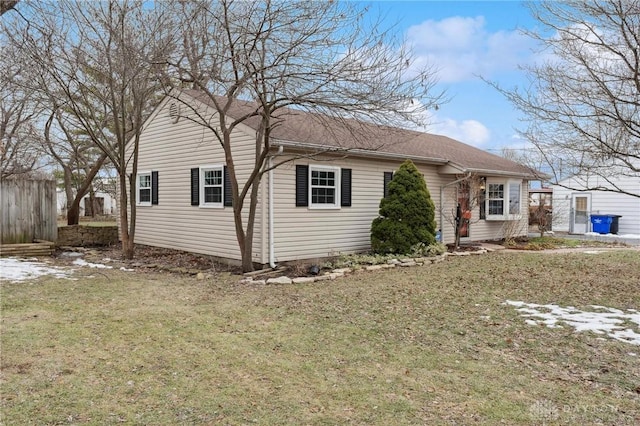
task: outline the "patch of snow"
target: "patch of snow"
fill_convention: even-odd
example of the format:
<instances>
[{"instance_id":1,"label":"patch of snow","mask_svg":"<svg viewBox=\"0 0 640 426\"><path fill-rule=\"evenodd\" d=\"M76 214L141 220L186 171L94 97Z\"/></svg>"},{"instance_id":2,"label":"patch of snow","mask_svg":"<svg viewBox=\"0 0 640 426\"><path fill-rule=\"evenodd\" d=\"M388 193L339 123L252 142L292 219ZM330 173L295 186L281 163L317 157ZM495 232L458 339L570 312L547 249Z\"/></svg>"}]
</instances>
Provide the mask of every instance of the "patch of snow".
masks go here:
<instances>
[{"instance_id":1,"label":"patch of snow","mask_svg":"<svg viewBox=\"0 0 640 426\"><path fill-rule=\"evenodd\" d=\"M610 338L635 345L640 345L640 313L634 309L623 310L595 305L589 306L596 311L583 311L571 306L563 307L554 304L542 305L506 300L506 304L513 306L525 317L534 318L525 320L528 325L543 324L550 328L557 328L564 324L574 327L576 332L591 331L597 334L604 334ZM638 326L631 326L635 328L629 328L629 323L634 323Z\"/></svg>"},{"instance_id":2,"label":"patch of snow","mask_svg":"<svg viewBox=\"0 0 640 426\"><path fill-rule=\"evenodd\" d=\"M72 257L70 258L77 257L81 257L85 254L78 252L64 252L59 256L64 257Z\"/></svg>"},{"instance_id":3,"label":"patch of snow","mask_svg":"<svg viewBox=\"0 0 640 426\"><path fill-rule=\"evenodd\" d=\"M583 253L588 254L601 254L602 252L603 251L591 250L585 250L587 251L583 251Z\"/></svg>"},{"instance_id":4,"label":"patch of snow","mask_svg":"<svg viewBox=\"0 0 640 426\"><path fill-rule=\"evenodd\" d=\"M135 270L133 269L129 269L124 267L120 267L120 270L122 271L131 272Z\"/></svg>"},{"instance_id":5,"label":"patch of snow","mask_svg":"<svg viewBox=\"0 0 640 426\"><path fill-rule=\"evenodd\" d=\"M610 233L606 234L602 234L595 232L588 232L583 235L592 236L600 236L614 238L621 238L636 239L640 239L640 235L636 234L612 234Z\"/></svg>"},{"instance_id":6,"label":"patch of snow","mask_svg":"<svg viewBox=\"0 0 640 426\"><path fill-rule=\"evenodd\" d=\"M111 269L114 267L101 264L91 263L86 261L82 259L77 259L75 260L74 260L73 264L79 266L84 266L92 268L105 269Z\"/></svg>"},{"instance_id":7,"label":"patch of snow","mask_svg":"<svg viewBox=\"0 0 640 426\"><path fill-rule=\"evenodd\" d=\"M41 276L51 275L57 278L68 278L73 271L47 265L34 259L27 260L11 257L7 258L0 258L0 278L2 281L7 280L13 283L34 279Z\"/></svg>"}]
</instances>

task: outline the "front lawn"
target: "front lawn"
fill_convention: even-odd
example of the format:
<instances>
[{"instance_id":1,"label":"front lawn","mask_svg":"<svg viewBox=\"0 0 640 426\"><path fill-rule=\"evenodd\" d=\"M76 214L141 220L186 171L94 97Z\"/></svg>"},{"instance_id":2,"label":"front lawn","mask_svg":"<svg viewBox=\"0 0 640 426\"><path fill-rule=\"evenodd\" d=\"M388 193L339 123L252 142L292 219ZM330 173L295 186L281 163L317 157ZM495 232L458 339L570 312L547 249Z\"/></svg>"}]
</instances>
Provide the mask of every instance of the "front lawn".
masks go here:
<instances>
[{"instance_id":1,"label":"front lawn","mask_svg":"<svg viewBox=\"0 0 640 426\"><path fill-rule=\"evenodd\" d=\"M450 257L446 262L427 266L375 272L360 272L350 277L307 285L254 286L238 285L238 276L222 275L204 281L185 275L84 269L74 274L78 281L45 277L19 283L2 282L2 372L0 384L2 424L134 424L155 425L178 424L379 424L596 424L634 425L640 423L640 345L616 341L603 334L579 332L565 324L557 329L534 324L506 300L591 310L594 304L627 312L640 308L640 251L622 251L555 254L497 252L479 256ZM628 328L640 333L640 325L626 319Z\"/></svg>"}]
</instances>

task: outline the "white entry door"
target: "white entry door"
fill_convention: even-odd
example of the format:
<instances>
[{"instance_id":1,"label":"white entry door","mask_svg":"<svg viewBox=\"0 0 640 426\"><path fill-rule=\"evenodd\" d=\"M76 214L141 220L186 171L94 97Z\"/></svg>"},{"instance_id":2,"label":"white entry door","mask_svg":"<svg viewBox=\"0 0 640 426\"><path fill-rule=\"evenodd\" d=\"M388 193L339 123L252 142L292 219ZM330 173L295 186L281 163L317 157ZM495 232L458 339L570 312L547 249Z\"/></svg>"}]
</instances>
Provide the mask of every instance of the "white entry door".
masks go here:
<instances>
[{"instance_id":1,"label":"white entry door","mask_svg":"<svg viewBox=\"0 0 640 426\"><path fill-rule=\"evenodd\" d=\"M575 234L583 234L590 231L590 219L591 193L572 193L571 204L570 225L569 232Z\"/></svg>"}]
</instances>

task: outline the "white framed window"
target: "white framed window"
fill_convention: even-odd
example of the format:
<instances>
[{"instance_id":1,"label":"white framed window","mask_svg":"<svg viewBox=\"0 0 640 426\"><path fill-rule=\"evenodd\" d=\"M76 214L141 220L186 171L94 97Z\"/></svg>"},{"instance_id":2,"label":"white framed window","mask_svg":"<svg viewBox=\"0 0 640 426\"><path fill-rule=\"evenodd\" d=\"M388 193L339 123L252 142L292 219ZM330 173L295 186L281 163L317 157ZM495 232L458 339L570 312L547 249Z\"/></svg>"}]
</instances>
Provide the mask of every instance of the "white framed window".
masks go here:
<instances>
[{"instance_id":1,"label":"white framed window","mask_svg":"<svg viewBox=\"0 0 640 426\"><path fill-rule=\"evenodd\" d=\"M485 206L486 214L486 220L517 220L521 219L521 212L522 204L521 200L522 188L522 180L506 180L488 179L486 186Z\"/></svg>"},{"instance_id":2,"label":"white framed window","mask_svg":"<svg viewBox=\"0 0 640 426\"><path fill-rule=\"evenodd\" d=\"M489 216L504 216L504 194L505 196L504 187L504 183L489 183L487 189L487 204L488 202L487 210Z\"/></svg>"},{"instance_id":3,"label":"white framed window","mask_svg":"<svg viewBox=\"0 0 640 426\"><path fill-rule=\"evenodd\" d=\"M223 165L214 165L212 166L205 166L200 168L200 207L223 208L224 192Z\"/></svg>"},{"instance_id":4,"label":"white framed window","mask_svg":"<svg viewBox=\"0 0 640 426\"><path fill-rule=\"evenodd\" d=\"M152 206L152 172L141 172L137 174L136 181L136 204L139 206Z\"/></svg>"},{"instance_id":5,"label":"white framed window","mask_svg":"<svg viewBox=\"0 0 640 426\"><path fill-rule=\"evenodd\" d=\"M509 215L520 215L521 211L521 181L509 181L508 186L509 212L508 210Z\"/></svg>"},{"instance_id":6,"label":"white framed window","mask_svg":"<svg viewBox=\"0 0 640 426\"><path fill-rule=\"evenodd\" d=\"M309 165L309 208L324 209L340 209L340 167Z\"/></svg>"}]
</instances>

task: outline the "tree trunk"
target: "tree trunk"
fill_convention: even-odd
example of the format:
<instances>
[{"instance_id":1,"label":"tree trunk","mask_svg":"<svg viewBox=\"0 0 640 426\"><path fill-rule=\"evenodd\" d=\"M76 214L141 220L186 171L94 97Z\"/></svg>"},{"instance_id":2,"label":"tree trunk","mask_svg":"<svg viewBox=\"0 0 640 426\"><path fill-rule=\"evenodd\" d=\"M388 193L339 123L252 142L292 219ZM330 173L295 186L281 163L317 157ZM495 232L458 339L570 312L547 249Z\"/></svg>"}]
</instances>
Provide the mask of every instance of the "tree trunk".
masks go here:
<instances>
[{"instance_id":1,"label":"tree trunk","mask_svg":"<svg viewBox=\"0 0 640 426\"><path fill-rule=\"evenodd\" d=\"M126 168L120 172L121 176L121 182L125 182L121 186L121 213L121 223L124 223L124 230L126 230L126 239L124 231L122 240L123 258L128 260L133 259L135 251L135 240L136 218L137 211L136 208L136 183L138 167L139 141L140 137L139 133L135 135L133 142L132 167L131 179L129 179L127 188L127 179ZM130 224L127 218L127 200L131 210ZM120 146L122 159L125 155L125 144ZM138 116L139 122L142 118Z\"/></svg>"},{"instance_id":2,"label":"tree trunk","mask_svg":"<svg viewBox=\"0 0 640 426\"><path fill-rule=\"evenodd\" d=\"M81 200L76 197L67 212L67 225L77 225L79 222L79 205L80 201Z\"/></svg>"},{"instance_id":3,"label":"tree trunk","mask_svg":"<svg viewBox=\"0 0 640 426\"><path fill-rule=\"evenodd\" d=\"M119 205L120 232L122 251L122 259L133 259L133 250L130 241L128 218L127 209L129 194L127 182L127 176L126 171L119 170L119 184L120 188Z\"/></svg>"},{"instance_id":4,"label":"tree trunk","mask_svg":"<svg viewBox=\"0 0 640 426\"><path fill-rule=\"evenodd\" d=\"M260 178L256 177L252 183L250 198L249 216L247 220L247 226L244 239L244 248L242 252L242 264L243 272L248 272L253 271L253 264L252 253L254 229L256 211L258 199Z\"/></svg>"},{"instance_id":5,"label":"tree trunk","mask_svg":"<svg viewBox=\"0 0 640 426\"><path fill-rule=\"evenodd\" d=\"M61 164L63 168L64 178L64 188L66 197L65 210L66 208L67 223L70 225L77 224L78 220L76 217L75 223L69 223L69 213L71 209L73 203L74 197L72 179L72 171L67 165Z\"/></svg>"},{"instance_id":6,"label":"tree trunk","mask_svg":"<svg viewBox=\"0 0 640 426\"><path fill-rule=\"evenodd\" d=\"M107 156L104 152L89 172L80 188L78 190L72 204L67 213L67 225L77 225L79 222L79 213L81 200L87 192L90 187L91 187L93 179L96 175L102 166L107 157Z\"/></svg>"}]
</instances>

